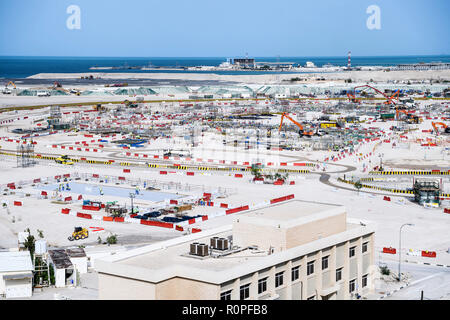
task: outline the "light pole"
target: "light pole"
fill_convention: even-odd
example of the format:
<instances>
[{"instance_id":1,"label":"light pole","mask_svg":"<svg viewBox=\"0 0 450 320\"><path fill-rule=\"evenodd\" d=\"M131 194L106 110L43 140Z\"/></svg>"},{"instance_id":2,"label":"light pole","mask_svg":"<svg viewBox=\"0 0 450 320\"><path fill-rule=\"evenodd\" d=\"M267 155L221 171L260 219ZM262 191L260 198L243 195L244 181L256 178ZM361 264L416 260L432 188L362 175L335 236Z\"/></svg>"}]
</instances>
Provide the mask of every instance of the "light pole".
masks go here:
<instances>
[{"instance_id":1,"label":"light pole","mask_svg":"<svg viewBox=\"0 0 450 320\"><path fill-rule=\"evenodd\" d=\"M405 223L407 224L403 224L400 228L399 235L399 258L398 275L398 280L400 283L401 279L401 232L403 227L406 226L414 226L414 224L409 223Z\"/></svg>"},{"instance_id":2,"label":"light pole","mask_svg":"<svg viewBox=\"0 0 450 320\"><path fill-rule=\"evenodd\" d=\"M134 212L133 205L133 198L135 198L135 194L130 192L129 196L131 200L131 214L135 213Z\"/></svg>"}]
</instances>

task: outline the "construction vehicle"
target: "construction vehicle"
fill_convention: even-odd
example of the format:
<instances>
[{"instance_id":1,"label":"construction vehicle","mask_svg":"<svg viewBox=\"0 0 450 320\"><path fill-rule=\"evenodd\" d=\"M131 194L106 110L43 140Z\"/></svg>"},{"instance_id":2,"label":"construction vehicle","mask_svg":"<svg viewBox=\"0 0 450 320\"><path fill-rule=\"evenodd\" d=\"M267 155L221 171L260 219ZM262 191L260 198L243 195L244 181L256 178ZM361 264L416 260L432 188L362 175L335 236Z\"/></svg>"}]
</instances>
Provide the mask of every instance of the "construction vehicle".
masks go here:
<instances>
[{"instance_id":1,"label":"construction vehicle","mask_svg":"<svg viewBox=\"0 0 450 320\"><path fill-rule=\"evenodd\" d=\"M285 117L291 121L296 125L298 126L300 130L299 131L300 136L312 137L314 134L314 132L310 131L306 131L304 127L299 123L293 119L285 113L283 113L281 119L279 129L280 132L281 130L283 122L283 121Z\"/></svg>"},{"instance_id":2,"label":"construction vehicle","mask_svg":"<svg viewBox=\"0 0 450 320\"><path fill-rule=\"evenodd\" d=\"M76 227L75 226L74 231L71 236L68 237L69 242L70 241L84 239L88 238L89 234L89 231L85 228L80 227Z\"/></svg>"},{"instance_id":3,"label":"construction vehicle","mask_svg":"<svg viewBox=\"0 0 450 320\"><path fill-rule=\"evenodd\" d=\"M347 97L348 97L350 102L355 103L360 103L360 100L356 99L355 95L354 95L349 92L347 92Z\"/></svg>"},{"instance_id":4,"label":"construction vehicle","mask_svg":"<svg viewBox=\"0 0 450 320\"><path fill-rule=\"evenodd\" d=\"M439 131L437 127L438 126L440 126L444 128L444 133L449 134L450 134L450 127L449 127L445 124L441 122L432 122L432 125L436 133L436 135L439 135Z\"/></svg>"},{"instance_id":5,"label":"construction vehicle","mask_svg":"<svg viewBox=\"0 0 450 320\"><path fill-rule=\"evenodd\" d=\"M74 162L70 160L70 158L66 155L62 155L64 156L61 156L55 159L55 162L60 164L69 165L73 165L74 163Z\"/></svg>"},{"instance_id":6,"label":"construction vehicle","mask_svg":"<svg viewBox=\"0 0 450 320\"><path fill-rule=\"evenodd\" d=\"M53 85L53 87L48 87L48 89L53 90L61 91L65 92L69 94L76 94L74 95L80 96L80 91L74 89L70 90L63 88L61 84L57 81L55 81Z\"/></svg>"},{"instance_id":7,"label":"construction vehicle","mask_svg":"<svg viewBox=\"0 0 450 320\"><path fill-rule=\"evenodd\" d=\"M393 104L394 105L398 104L396 103L395 103L393 99L397 94L397 103L399 99L398 97L400 91L398 90L390 97L381 91L371 86L367 85L360 85L362 86L358 86L354 87L353 92L354 92L353 95L349 94L353 97L357 96L356 95L356 89L359 88L369 88L374 90L382 95L387 99L384 103L384 104L389 105Z\"/></svg>"},{"instance_id":8,"label":"construction vehicle","mask_svg":"<svg viewBox=\"0 0 450 320\"><path fill-rule=\"evenodd\" d=\"M11 81L9 81L9 83L5 85L5 87L2 92L4 94L11 94L12 92L10 88L9 90L8 86L11 84L14 88L15 89L17 89L15 83Z\"/></svg>"},{"instance_id":9,"label":"construction vehicle","mask_svg":"<svg viewBox=\"0 0 450 320\"><path fill-rule=\"evenodd\" d=\"M392 99L394 99L396 95L397 101L398 104L399 102L399 98L400 90L396 90L392 96L388 98L388 100L383 103L386 104L391 104L393 103Z\"/></svg>"},{"instance_id":10,"label":"construction vehicle","mask_svg":"<svg viewBox=\"0 0 450 320\"><path fill-rule=\"evenodd\" d=\"M98 105L94 106L94 110L98 111L100 113L104 113L106 111L106 107L101 104L96 104Z\"/></svg>"}]
</instances>

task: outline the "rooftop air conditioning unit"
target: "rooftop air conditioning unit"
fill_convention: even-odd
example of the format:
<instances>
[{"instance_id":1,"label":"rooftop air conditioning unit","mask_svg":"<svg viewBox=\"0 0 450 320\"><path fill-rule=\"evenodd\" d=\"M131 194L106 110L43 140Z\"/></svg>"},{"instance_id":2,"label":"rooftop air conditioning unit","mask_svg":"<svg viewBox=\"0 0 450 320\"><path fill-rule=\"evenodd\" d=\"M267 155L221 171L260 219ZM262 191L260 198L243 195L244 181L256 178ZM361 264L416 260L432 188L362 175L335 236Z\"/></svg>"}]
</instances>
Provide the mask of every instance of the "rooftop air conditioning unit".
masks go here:
<instances>
[{"instance_id":1,"label":"rooftop air conditioning unit","mask_svg":"<svg viewBox=\"0 0 450 320\"><path fill-rule=\"evenodd\" d=\"M191 243L190 246L190 254L195 255L197 255L197 248L199 243L195 242L193 243Z\"/></svg>"},{"instance_id":2,"label":"rooftop air conditioning unit","mask_svg":"<svg viewBox=\"0 0 450 320\"><path fill-rule=\"evenodd\" d=\"M228 250L228 239L223 238L219 238L217 241L217 249L220 250Z\"/></svg>"},{"instance_id":3,"label":"rooftop air conditioning unit","mask_svg":"<svg viewBox=\"0 0 450 320\"><path fill-rule=\"evenodd\" d=\"M216 249L217 249L218 243L218 241L219 237L214 237L210 239L210 244L211 248Z\"/></svg>"},{"instance_id":4,"label":"rooftop air conditioning unit","mask_svg":"<svg viewBox=\"0 0 450 320\"><path fill-rule=\"evenodd\" d=\"M198 244L197 247L197 255L203 257L208 255L209 253L209 248L207 244Z\"/></svg>"},{"instance_id":5,"label":"rooftop air conditioning unit","mask_svg":"<svg viewBox=\"0 0 450 320\"><path fill-rule=\"evenodd\" d=\"M194 242L190 246L190 254L203 257L208 255L209 253L209 246L206 244Z\"/></svg>"}]
</instances>

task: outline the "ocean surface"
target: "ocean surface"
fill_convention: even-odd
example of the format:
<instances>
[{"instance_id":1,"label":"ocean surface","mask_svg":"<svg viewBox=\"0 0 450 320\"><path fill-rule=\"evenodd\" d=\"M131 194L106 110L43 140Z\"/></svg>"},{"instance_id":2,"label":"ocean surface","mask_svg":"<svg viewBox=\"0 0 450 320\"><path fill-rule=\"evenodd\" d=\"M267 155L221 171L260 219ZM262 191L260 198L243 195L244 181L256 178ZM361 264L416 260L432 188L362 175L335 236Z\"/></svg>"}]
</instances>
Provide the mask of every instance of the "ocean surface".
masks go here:
<instances>
[{"instance_id":1,"label":"ocean surface","mask_svg":"<svg viewBox=\"0 0 450 320\"><path fill-rule=\"evenodd\" d=\"M180 70L146 70L128 69L134 66L145 66L166 67L173 68L177 67L206 66L217 66L228 59L226 57L192 58L175 57L171 58L157 57L140 58L132 57L41 57L22 57L0 56L0 78L7 79L22 79L38 73L70 73L109 72L118 73L122 72L131 73L177 73L181 72L190 73L242 74L261 74L290 73L288 72L260 71L202 71ZM438 55L434 56L382 56L360 57L356 56L352 57L352 66L394 66L400 64L439 62L445 62L450 63L450 55ZM335 66L347 66L347 56L341 56L339 57L255 57L256 62L292 62L303 66L308 61L312 61L316 66L320 67L326 64L331 64ZM89 67L120 67L120 69L108 70L90 70Z\"/></svg>"}]
</instances>

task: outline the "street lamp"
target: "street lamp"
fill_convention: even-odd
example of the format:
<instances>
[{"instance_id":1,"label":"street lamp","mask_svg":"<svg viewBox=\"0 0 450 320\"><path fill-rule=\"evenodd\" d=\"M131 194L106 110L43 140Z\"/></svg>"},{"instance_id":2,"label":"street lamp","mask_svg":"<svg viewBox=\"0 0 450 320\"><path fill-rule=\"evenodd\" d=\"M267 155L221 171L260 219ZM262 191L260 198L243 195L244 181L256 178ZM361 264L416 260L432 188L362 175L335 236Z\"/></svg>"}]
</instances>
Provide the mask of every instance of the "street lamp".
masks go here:
<instances>
[{"instance_id":1,"label":"street lamp","mask_svg":"<svg viewBox=\"0 0 450 320\"><path fill-rule=\"evenodd\" d=\"M414 226L414 224L409 223L405 223L407 224L403 224L400 228L399 235L399 258L398 275L398 280L400 283L401 279L401 232L403 227L406 226Z\"/></svg>"},{"instance_id":2,"label":"street lamp","mask_svg":"<svg viewBox=\"0 0 450 320\"><path fill-rule=\"evenodd\" d=\"M134 212L133 205L133 198L135 198L135 194L130 192L129 196L131 200L131 214L135 213Z\"/></svg>"}]
</instances>

